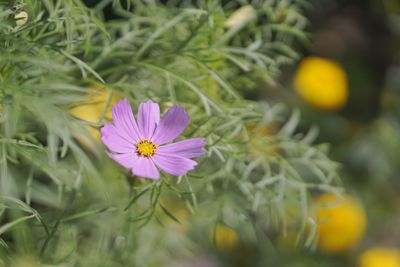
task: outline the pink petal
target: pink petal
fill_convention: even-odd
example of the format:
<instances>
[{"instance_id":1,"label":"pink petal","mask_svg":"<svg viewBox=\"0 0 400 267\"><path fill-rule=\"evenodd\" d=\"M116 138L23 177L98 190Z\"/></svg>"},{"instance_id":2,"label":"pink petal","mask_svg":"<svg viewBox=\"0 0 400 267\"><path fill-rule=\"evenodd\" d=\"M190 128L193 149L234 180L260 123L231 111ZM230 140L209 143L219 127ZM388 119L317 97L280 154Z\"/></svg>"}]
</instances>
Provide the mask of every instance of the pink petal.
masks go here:
<instances>
[{"instance_id":1,"label":"pink petal","mask_svg":"<svg viewBox=\"0 0 400 267\"><path fill-rule=\"evenodd\" d=\"M203 138L191 138L193 139L189 139L170 144L159 146L157 150L157 153L162 154L170 154L187 158L193 158L202 156L204 153L203 147L205 146L205 139Z\"/></svg>"},{"instance_id":2,"label":"pink petal","mask_svg":"<svg viewBox=\"0 0 400 267\"><path fill-rule=\"evenodd\" d=\"M171 155L157 154L158 153L154 154L152 158L154 162L159 168L168 173L172 175L179 176L184 175L189 171L193 169L197 164L198 163L190 159L178 156Z\"/></svg>"},{"instance_id":3,"label":"pink petal","mask_svg":"<svg viewBox=\"0 0 400 267\"><path fill-rule=\"evenodd\" d=\"M127 99L123 99L113 106L112 111L113 122L118 131L123 131L125 136L129 136L131 138L135 141L141 140L140 139L140 133L134 117L132 113L132 110L129 102Z\"/></svg>"},{"instance_id":4,"label":"pink petal","mask_svg":"<svg viewBox=\"0 0 400 267\"><path fill-rule=\"evenodd\" d=\"M138 160L134 162L136 163L132 166L131 170L134 175L147 178L154 179L158 180L160 177L159 171L157 169L155 165L151 159L146 157L137 156Z\"/></svg>"},{"instance_id":5,"label":"pink petal","mask_svg":"<svg viewBox=\"0 0 400 267\"><path fill-rule=\"evenodd\" d=\"M181 134L184 130L189 122L190 118L186 113L183 107L174 106L168 110L166 114L164 115L156 129L152 139L153 142L160 145L167 143L173 140Z\"/></svg>"},{"instance_id":6,"label":"pink petal","mask_svg":"<svg viewBox=\"0 0 400 267\"><path fill-rule=\"evenodd\" d=\"M130 169L134 167L139 158L136 154L136 153L115 154L107 152L106 152L108 156L122 166L128 169Z\"/></svg>"},{"instance_id":7,"label":"pink petal","mask_svg":"<svg viewBox=\"0 0 400 267\"><path fill-rule=\"evenodd\" d=\"M145 139L150 139L152 136L160 119L160 112L159 105L149 100L140 104L138 112L138 123L139 129L141 133L141 137Z\"/></svg>"},{"instance_id":8,"label":"pink petal","mask_svg":"<svg viewBox=\"0 0 400 267\"><path fill-rule=\"evenodd\" d=\"M136 149L133 139L132 138L132 142L125 138L131 138L128 136L124 136L124 135L123 131L119 131L110 123L106 123L101 129L101 133L102 137L101 139L105 146L113 152L120 153L131 153L135 151Z\"/></svg>"}]
</instances>

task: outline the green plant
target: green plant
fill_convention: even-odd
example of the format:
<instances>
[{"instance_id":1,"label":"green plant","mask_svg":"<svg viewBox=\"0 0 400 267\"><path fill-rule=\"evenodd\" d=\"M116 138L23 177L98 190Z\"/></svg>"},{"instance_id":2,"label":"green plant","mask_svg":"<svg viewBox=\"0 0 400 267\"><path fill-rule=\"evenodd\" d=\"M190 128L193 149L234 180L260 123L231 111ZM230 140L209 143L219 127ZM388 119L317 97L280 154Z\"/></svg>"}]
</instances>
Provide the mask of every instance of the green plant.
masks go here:
<instances>
[{"instance_id":1,"label":"green plant","mask_svg":"<svg viewBox=\"0 0 400 267\"><path fill-rule=\"evenodd\" d=\"M189 1L171 1L163 4L155 1L100 1L90 8L78 0L27 0L23 1L0 1L0 223L0 256L6 264L17 255L29 254L52 266L159 266L201 250L209 241L203 234L210 226L222 222L234 227L247 242L263 244L270 230L279 229L284 232L289 222L288 208L300 210L299 238L308 246L312 245L313 234L305 235L306 224L313 224L313 215L308 206L309 192L321 190L339 193L337 165L326 156L327 147L310 145L316 134L315 128L305 135L297 130L300 113L289 111L280 104L271 105L260 101L245 100L242 92L274 83L282 66L294 62L298 56L291 46L307 40L304 28L306 21L301 12L305 5L302 1L251 1L256 14L253 18L230 29L224 27L225 19L243 3L212 1L200 1L195 5ZM108 91L104 112L113 94L127 96L134 105L149 98L160 103L163 112L172 102L182 104L191 116L191 122L183 137L207 137L207 155L200 160L198 168L185 177L164 177L159 181L142 181L111 162L97 142L97 151L88 150L77 141L80 135L90 136L84 126L99 128L105 122L102 115L97 123L79 120L69 113L70 108L84 102L88 94L96 94L92 84L104 84ZM163 215L174 221L179 221L168 202L171 198L184 204L193 228L179 234L167 227ZM23 11L29 15L25 24L17 26L15 15ZM104 20L104 7L111 5L116 20ZM273 134L265 135L259 130L278 125Z\"/></svg>"}]
</instances>

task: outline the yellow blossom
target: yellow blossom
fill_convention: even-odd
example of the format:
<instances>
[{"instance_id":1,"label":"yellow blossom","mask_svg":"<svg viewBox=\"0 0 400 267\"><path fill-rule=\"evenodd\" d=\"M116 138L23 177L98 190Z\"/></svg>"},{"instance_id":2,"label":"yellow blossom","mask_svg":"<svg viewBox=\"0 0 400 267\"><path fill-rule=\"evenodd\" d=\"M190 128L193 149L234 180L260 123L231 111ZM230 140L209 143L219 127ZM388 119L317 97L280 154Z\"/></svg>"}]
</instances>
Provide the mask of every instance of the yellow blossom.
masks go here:
<instances>
[{"instance_id":1,"label":"yellow blossom","mask_svg":"<svg viewBox=\"0 0 400 267\"><path fill-rule=\"evenodd\" d=\"M106 103L108 94L107 89L103 86L95 85L90 86L96 93L88 94L86 96L86 100L73 108L70 111L72 115L81 120L85 121L89 123L98 123ZM101 137L99 129L89 126L85 128L89 133L92 138L99 141ZM104 119L110 120L112 116L111 113L111 106L119 100L114 94L108 107L104 115ZM86 136L75 136L84 146L91 147L91 143Z\"/></svg>"},{"instance_id":2,"label":"yellow blossom","mask_svg":"<svg viewBox=\"0 0 400 267\"><path fill-rule=\"evenodd\" d=\"M240 238L239 237L235 230L227 226L222 224L218 224L217 226L210 231L210 239L215 243L216 247L222 251L229 251L235 248L239 243Z\"/></svg>"},{"instance_id":3,"label":"yellow blossom","mask_svg":"<svg viewBox=\"0 0 400 267\"><path fill-rule=\"evenodd\" d=\"M316 57L307 57L300 64L294 79L295 88L298 94L307 102L311 105L321 109L330 110L337 110L341 108L346 104L348 97L348 92L347 75L343 68L337 63L328 59Z\"/></svg>"},{"instance_id":4,"label":"yellow blossom","mask_svg":"<svg viewBox=\"0 0 400 267\"><path fill-rule=\"evenodd\" d=\"M400 267L400 254L399 250L390 248L373 248L366 251L361 254L358 260L358 266L361 267Z\"/></svg>"},{"instance_id":5,"label":"yellow blossom","mask_svg":"<svg viewBox=\"0 0 400 267\"><path fill-rule=\"evenodd\" d=\"M317 199L317 203L319 206L317 209L317 218L319 226L319 237L318 244L321 250L329 254L341 253L352 249L360 242L365 232L367 221L364 209L351 197L346 195L342 197L327 193L322 195Z\"/></svg>"}]
</instances>

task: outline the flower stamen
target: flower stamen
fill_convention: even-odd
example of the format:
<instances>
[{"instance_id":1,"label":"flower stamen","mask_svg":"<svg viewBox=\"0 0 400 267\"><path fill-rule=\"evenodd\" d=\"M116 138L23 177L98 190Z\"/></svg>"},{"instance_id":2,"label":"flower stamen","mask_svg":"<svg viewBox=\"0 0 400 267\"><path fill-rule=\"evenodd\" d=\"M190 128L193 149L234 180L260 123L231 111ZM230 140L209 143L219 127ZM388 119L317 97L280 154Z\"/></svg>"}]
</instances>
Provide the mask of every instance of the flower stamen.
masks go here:
<instances>
[{"instance_id":1,"label":"flower stamen","mask_svg":"<svg viewBox=\"0 0 400 267\"><path fill-rule=\"evenodd\" d=\"M157 149L157 145L154 144L148 140L142 140L137 143L137 147L136 151L139 156L146 157L151 157L155 153Z\"/></svg>"}]
</instances>

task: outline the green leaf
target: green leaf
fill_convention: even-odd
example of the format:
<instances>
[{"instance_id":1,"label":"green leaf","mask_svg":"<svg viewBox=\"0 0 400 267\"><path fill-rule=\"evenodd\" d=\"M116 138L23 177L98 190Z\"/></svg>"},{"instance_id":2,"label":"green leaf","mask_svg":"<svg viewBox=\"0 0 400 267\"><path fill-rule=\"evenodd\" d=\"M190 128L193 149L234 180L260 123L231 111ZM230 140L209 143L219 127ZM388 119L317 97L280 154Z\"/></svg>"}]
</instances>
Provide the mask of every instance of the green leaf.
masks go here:
<instances>
[{"instance_id":1,"label":"green leaf","mask_svg":"<svg viewBox=\"0 0 400 267\"><path fill-rule=\"evenodd\" d=\"M169 211L166 207L164 207L162 203L159 203L159 205L164 213L170 218L174 221L180 224L182 223Z\"/></svg>"},{"instance_id":2,"label":"green leaf","mask_svg":"<svg viewBox=\"0 0 400 267\"><path fill-rule=\"evenodd\" d=\"M25 216L17 219L6 224L0 227L0 236L11 229L15 226L22 222L23 222L36 217L36 214L32 214L32 215Z\"/></svg>"}]
</instances>

